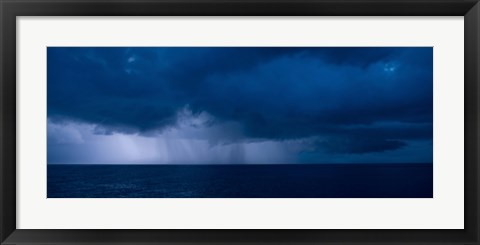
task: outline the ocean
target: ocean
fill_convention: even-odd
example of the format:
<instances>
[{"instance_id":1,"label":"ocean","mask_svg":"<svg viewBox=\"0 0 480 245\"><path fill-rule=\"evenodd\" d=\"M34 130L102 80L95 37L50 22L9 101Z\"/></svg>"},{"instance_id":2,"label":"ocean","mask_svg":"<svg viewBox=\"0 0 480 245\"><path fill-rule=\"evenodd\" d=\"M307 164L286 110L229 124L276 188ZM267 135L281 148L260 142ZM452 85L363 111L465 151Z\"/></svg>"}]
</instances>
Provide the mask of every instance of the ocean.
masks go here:
<instances>
[{"instance_id":1,"label":"ocean","mask_svg":"<svg viewBox=\"0 0 480 245\"><path fill-rule=\"evenodd\" d=\"M415 164L306 164L264 165L59 165L47 164L47 198L54 198L433 198L433 164Z\"/></svg>"}]
</instances>

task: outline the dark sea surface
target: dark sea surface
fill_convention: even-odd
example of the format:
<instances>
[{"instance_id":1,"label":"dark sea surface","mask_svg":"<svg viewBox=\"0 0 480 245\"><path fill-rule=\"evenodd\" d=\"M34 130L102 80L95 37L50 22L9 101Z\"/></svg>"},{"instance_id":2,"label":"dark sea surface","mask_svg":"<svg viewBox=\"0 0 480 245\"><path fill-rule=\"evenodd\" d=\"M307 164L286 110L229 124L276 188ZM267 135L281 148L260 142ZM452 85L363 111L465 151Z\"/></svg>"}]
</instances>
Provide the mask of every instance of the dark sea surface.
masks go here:
<instances>
[{"instance_id":1,"label":"dark sea surface","mask_svg":"<svg viewBox=\"0 0 480 245\"><path fill-rule=\"evenodd\" d=\"M295 165L47 165L47 192L48 198L431 198L433 194L433 164L311 164L307 165L297 164Z\"/></svg>"}]
</instances>

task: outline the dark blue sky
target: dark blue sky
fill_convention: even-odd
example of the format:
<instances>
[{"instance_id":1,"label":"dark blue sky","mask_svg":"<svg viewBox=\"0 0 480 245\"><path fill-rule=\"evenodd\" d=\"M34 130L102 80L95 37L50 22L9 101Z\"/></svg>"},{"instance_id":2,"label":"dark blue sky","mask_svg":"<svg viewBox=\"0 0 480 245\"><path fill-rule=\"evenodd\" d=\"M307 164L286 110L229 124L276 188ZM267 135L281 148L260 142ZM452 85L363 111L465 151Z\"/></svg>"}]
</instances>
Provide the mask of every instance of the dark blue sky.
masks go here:
<instances>
[{"instance_id":1,"label":"dark blue sky","mask_svg":"<svg viewBox=\"0 0 480 245\"><path fill-rule=\"evenodd\" d=\"M429 47L387 48L382 47L360 48L250 48L193 48L166 47L162 48L67 48L51 47L47 49L48 79L48 163L312 163L353 162L432 162L433 84L433 49Z\"/></svg>"}]
</instances>

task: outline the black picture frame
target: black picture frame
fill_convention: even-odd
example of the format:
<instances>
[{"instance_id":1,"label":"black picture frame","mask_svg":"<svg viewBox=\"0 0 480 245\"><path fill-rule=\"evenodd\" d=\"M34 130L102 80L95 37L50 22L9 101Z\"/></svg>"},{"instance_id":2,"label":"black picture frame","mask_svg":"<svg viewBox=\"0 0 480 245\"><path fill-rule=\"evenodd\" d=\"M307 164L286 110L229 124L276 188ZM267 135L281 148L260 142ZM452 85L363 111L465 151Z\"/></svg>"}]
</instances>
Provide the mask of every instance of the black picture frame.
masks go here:
<instances>
[{"instance_id":1,"label":"black picture frame","mask_svg":"<svg viewBox=\"0 0 480 245\"><path fill-rule=\"evenodd\" d=\"M1 93L0 108L0 156L1 184L0 205L0 244L181 244L305 244L309 243L320 244L394 244L417 243L480 244L479 219L479 143L479 92L480 5L477 0L309 0L261 0L255 1L245 0L98 0L0 0L1 29L0 46L1 59L0 72L1 76L0 89ZM315 16L319 15L330 16L464 16L465 100L465 229L449 230L43 230L16 229L16 25L16 16L131 16L137 16Z\"/></svg>"}]
</instances>

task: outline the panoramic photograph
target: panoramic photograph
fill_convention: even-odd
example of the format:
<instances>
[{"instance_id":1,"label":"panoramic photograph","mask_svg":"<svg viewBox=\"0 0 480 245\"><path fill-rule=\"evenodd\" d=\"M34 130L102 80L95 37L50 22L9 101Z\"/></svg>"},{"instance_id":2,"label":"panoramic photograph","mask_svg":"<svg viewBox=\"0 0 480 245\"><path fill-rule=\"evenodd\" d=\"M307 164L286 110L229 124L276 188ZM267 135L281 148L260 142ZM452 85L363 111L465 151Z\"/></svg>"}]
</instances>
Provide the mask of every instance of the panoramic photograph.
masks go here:
<instances>
[{"instance_id":1,"label":"panoramic photograph","mask_svg":"<svg viewBox=\"0 0 480 245\"><path fill-rule=\"evenodd\" d=\"M433 198L433 47L47 47L47 198Z\"/></svg>"}]
</instances>

